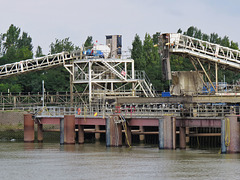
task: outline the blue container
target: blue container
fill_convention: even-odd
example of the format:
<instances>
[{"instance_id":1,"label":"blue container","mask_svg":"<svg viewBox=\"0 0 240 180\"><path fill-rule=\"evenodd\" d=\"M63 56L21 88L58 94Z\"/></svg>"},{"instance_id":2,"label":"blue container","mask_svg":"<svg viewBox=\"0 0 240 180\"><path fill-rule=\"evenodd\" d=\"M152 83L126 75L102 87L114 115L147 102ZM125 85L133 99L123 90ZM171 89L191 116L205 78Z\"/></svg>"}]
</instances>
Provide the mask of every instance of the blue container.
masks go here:
<instances>
[{"instance_id":1,"label":"blue container","mask_svg":"<svg viewBox=\"0 0 240 180\"><path fill-rule=\"evenodd\" d=\"M171 96L170 92L162 92L162 97L171 97Z\"/></svg>"}]
</instances>

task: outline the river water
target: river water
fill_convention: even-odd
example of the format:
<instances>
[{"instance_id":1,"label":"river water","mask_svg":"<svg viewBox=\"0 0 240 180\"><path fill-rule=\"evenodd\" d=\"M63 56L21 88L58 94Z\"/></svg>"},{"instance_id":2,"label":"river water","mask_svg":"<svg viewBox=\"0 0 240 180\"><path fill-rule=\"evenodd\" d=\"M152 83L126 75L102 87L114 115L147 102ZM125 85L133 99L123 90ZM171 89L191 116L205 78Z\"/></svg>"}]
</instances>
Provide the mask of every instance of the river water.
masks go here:
<instances>
[{"instance_id":1,"label":"river water","mask_svg":"<svg viewBox=\"0 0 240 180\"><path fill-rule=\"evenodd\" d=\"M109 148L105 147L105 143L87 143L83 145L68 145L60 146L59 143L38 143L0 142L0 180L27 179L72 179L159 179L217 179L240 179L240 154L218 154L218 150L214 149L210 150L198 150L194 149L178 150L159 150L156 146L146 145L137 145L130 148L125 147L113 148Z\"/></svg>"}]
</instances>

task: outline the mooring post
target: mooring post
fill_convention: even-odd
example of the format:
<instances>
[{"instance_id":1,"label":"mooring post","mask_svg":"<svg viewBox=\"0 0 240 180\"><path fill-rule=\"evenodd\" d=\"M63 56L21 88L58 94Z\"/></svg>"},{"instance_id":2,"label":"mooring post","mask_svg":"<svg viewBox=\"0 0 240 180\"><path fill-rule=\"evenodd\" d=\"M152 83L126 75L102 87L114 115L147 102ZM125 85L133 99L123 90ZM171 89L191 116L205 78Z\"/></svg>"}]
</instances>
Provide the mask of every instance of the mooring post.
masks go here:
<instances>
[{"instance_id":1,"label":"mooring post","mask_svg":"<svg viewBox=\"0 0 240 180\"><path fill-rule=\"evenodd\" d=\"M64 115L64 144L75 144L75 115Z\"/></svg>"},{"instance_id":2,"label":"mooring post","mask_svg":"<svg viewBox=\"0 0 240 180\"><path fill-rule=\"evenodd\" d=\"M38 123L37 126L38 124L38 132L37 130L38 134L37 138L39 143L43 142L43 124Z\"/></svg>"},{"instance_id":3,"label":"mooring post","mask_svg":"<svg viewBox=\"0 0 240 180\"><path fill-rule=\"evenodd\" d=\"M32 114L24 114L24 142L34 142L34 121L32 117Z\"/></svg>"},{"instance_id":4,"label":"mooring post","mask_svg":"<svg viewBox=\"0 0 240 180\"><path fill-rule=\"evenodd\" d=\"M225 133L225 137L228 134L230 134L229 140L230 139L229 147L227 149L227 153L236 153L240 152L240 128L238 120L236 115L228 115L230 116L226 116L225 125L226 128ZM230 127L228 126L230 125ZM229 122L229 125L228 124Z\"/></svg>"},{"instance_id":5,"label":"mooring post","mask_svg":"<svg viewBox=\"0 0 240 180\"><path fill-rule=\"evenodd\" d=\"M186 149L186 127L179 127L179 131L180 131L179 135L180 145L180 149Z\"/></svg>"},{"instance_id":6,"label":"mooring post","mask_svg":"<svg viewBox=\"0 0 240 180\"><path fill-rule=\"evenodd\" d=\"M78 142L79 144L83 144L84 142L84 126L82 125L78 125Z\"/></svg>"},{"instance_id":7,"label":"mooring post","mask_svg":"<svg viewBox=\"0 0 240 180\"><path fill-rule=\"evenodd\" d=\"M162 118L163 119L159 119L159 149L164 149L164 119Z\"/></svg>"},{"instance_id":8,"label":"mooring post","mask_svg":"<svg viewBox=\"0 0 240 180\"><path fill-rule=\"evenodd\" d=\"M223 154L227 152L227 149L225 143L225 119L222 119L221 122L221 153Z\"/></svg>"},{"instance_id":9,"label":"mooring post","mask_svg":"<svg viewBox=\"0 0 240 180\"><path fill-rule=\"evenodd\" d=\"M64 143L64 118L60 118L60 145L63 145Z\"/></svg>"}]
</instances>

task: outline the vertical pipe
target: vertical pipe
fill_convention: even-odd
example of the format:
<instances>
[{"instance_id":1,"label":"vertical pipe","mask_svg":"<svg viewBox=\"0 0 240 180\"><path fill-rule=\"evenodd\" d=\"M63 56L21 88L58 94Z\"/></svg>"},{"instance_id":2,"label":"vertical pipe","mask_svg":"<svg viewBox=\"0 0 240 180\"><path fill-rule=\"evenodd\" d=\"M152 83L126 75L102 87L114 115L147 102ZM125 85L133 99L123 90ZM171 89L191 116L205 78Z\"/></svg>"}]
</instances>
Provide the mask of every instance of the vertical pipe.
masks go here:
<instances>
[{"instance_id":1,"label":"vertical pipe","mask_svg":"<svg viewBox=\"0 0 240 180\"><path fill-rule=\"evenodd\" d=\"M226 153L227 149L225 143L225 119L222 119L221 122L221 152L222 154Z\"/></svg>"},{"instance_id":2,"label":"vertical pipe","mask_svg":"<svg viewBox=\"0 0 240 180\"><path fill-rule=\"evenodd\" d=\"M159 119L159 149L164 149L164 119Z\"/></svg>"},{"instance_id":3,"label":"vertical pipe","mask_svg":"<svg viewBox=\"0 0 240 180\"><path fill-rule=\"evenodd\" d=\"M92 94L92 78L91 80L92 77L92 73L91 75L92 71L91 73L92 69L92 62L89 61L89 71L88 69L89 73L89 100L90 108L91 108Z\"/></svg>"},{"instance_id":4,"label":"vertical pipe","mask_svg":"<svg viewBox=\"0 0 240 180\"><path fill-rule=\"evenodd\" d=\"M179 127L180 133L179 138L180 136L179 140L180 138L180 149L186 149L186 128L184 127Z\"/></svg>"},{"instance_id":5,"label":"vertical pipe","mask_svg":"<svg viewBox=\"0 0 240 180\"><path fill-rule=\"evenodd\" d=\"M110 145L110 117L108 117L104 120L106 120L106 146L109 147Z\"/></svg>"},{"instance_id":6,"label":"vertical pipe","mask_svg":"<svg viewBox=\"0 0 240 180\"><path fill-rule=\"evenodd\" d=\"M38 126L38 134L37 138L39 143L43 142L43 125L39 123L37 124Z\"/></svg>"},{"instance_id":7,"label":"vertical pipe","mask_svg":"<svg viewBox=\"0 0 240 180\"><path fill-rule=\"evenodd\" d=\"M172 128L173 126L172 130L173 128L172 134L173 132L172 137L173 135L172 140L172 144L173 142L172 148L175 149L176 149L176 117L172 117Z\"/></svg>"},{"instance_id":8,"label":"vertical pipe","mask_svg":"<svg viewBox=\"0 0 240 180\"><path fill-rule=\"evenodd\" d=\"M65 142L63 143L70 144L74 144L75 142L75 115L64 115L64 135L65 139L64 137Z\"/></svg>"},{"instance_id":9,"label":"vertical pipe","mask_svg":"<svg viewBox=\"0 0 240 180\"><path fill-rule=\"evenodd\" d=\"M64 118L60 118L60 145L63 145L64 143Z\"/></svg>"},{"instance_id":10,"label":"vertical pipe","mask_svg":"<svg viewBox=\"0 0 240 180\"><path fill-rule=\"evenodd\" d=\"M218 91L218 65L219 64L215 63L215 69L216 73L215 71L216 75L215 74L216 77L216 94Z\"/></svg>"},{"instance_id":11,"label":"vertical pipe","mask_svg":"<svg viewBox=\"0 0 240 180\"><path fill-rule=\"evenodd\" d=\"M34 120L32 118L32 114L24 114L24 142L34 142Z\"/></svg>"},{"instance_id":12,"label":"vertical pipe","mask_svg":"<svg viewBox=\"0 0 240 180\"><path fill-rule=\"evenodd\" d=\"M79 144L83 144L84 142L84 126L82 125L78 125L78 142Z\"/></svg>"}]
</instances>

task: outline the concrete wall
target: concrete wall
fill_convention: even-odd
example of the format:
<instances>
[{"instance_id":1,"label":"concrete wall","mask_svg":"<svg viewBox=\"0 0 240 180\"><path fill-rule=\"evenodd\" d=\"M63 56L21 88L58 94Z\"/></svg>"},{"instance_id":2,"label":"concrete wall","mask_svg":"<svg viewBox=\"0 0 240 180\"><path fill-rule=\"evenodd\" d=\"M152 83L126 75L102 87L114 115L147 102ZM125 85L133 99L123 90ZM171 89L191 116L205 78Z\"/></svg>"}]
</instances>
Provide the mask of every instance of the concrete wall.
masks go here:
<instances>
[{"instance_id":1,"label":"concrete wall","mask_svg":"<svg viewBox=\"0 0 240 180\"><path fill-rule=\"evenodd\" d=\"M0 125L16 125L20 123L23 124L24 122L24 114L28 113L24 111L0 111Z\"/></svg>"}]
</instances>

